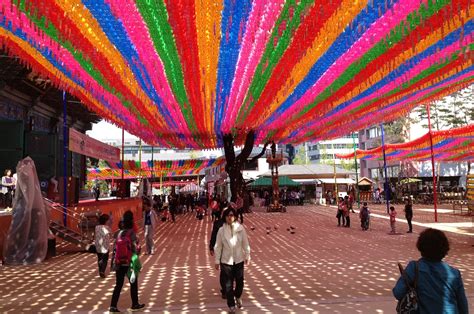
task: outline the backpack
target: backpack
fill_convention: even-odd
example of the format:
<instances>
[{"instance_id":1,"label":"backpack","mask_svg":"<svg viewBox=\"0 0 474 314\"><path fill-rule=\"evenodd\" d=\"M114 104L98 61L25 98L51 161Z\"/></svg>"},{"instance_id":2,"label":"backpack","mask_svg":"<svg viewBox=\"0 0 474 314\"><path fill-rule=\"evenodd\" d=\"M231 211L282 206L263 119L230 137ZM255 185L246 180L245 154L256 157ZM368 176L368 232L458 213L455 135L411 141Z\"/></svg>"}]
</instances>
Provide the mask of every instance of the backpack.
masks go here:
<instances>
[{"instance_id":1,"label":"backpack","mask_svg":"<svg viewBox=\"0 0 474 314\"><path fill-rule=\"evenodd\" d=\"M418 271L418 261L415 264L415 280L411 284L408 276L400 263L398 263L399 270L408 289L406 293L403 298L399 300L396 308L397 313L401 314L405 314L418 313L419 308L418 305L418 301L419 301L416 289L417 289Z\"/></svg>"},{"instance_id":2,"label":"backpack","mask_svg":"<svg viewBox=\"0 0 474 314\"><path fill-rule=\"evenodd\" d=\"M130 231L120 231L117 237L116 243L115 246L115 264L118 265L128 265L130 264L133 252L132 247L133 246Z\"/></svg>"}]
</instances>

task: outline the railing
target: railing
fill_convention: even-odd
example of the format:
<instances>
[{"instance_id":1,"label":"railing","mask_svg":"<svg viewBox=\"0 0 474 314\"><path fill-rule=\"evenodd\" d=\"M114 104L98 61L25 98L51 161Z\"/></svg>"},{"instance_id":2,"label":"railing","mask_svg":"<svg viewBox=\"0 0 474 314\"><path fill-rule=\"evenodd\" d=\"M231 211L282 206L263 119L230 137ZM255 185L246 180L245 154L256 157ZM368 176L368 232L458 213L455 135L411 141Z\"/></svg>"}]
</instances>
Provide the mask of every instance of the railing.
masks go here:
<instances>
[{"instance_id":1,"label":"railing","mask_svg":"<svg viewBox=\"0 0 474 314\"><path fill-rule=\"evenodd\" d=\"M68 212L71 210L47 198L43 197L44 200L47 205L52 209L56 211L61 214L61 217L63 217L65 213L68 219L71 219L77 222L78 224L80 221L81 220L74 215L72 215Z\"/></svg>"},{"instance_id":2,"label":"railing","mask_svg":"<svg viewBox=\"0 0 474 314\"><path fill-rule=\"evenodd\" d=\"M70 214L71 209L69 209L47 198L43 198L47 206L53 211L61 217L61 219L53 219L53 217L50 217L50 221L56 222L60 225L73 231L80 235L81 239L85 239L89 240L89 236L87 232L84 232L83 228L80 227L83 219L77 217L79 214L76 213ZM68 221L67 225L64 225L63 218L65 214Z\"/></svg>"}]
</instances>

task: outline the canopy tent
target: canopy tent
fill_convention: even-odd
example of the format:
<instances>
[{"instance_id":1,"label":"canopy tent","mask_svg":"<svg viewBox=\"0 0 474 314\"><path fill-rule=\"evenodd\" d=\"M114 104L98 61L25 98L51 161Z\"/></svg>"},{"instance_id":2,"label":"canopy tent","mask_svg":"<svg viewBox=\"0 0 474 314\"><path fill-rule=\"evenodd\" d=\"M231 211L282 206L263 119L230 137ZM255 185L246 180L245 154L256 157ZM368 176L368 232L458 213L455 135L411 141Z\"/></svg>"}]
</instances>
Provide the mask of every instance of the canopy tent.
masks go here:
<instances>
[{"instance_id":1,"label":"canopy tent","mask_svg":"<svg viewBox=\"0 0 474 314\"><path fill-rule=\"evenodd\" d=\"M467 126L449 130L437 131L432 131L432 138L434 159L439 161L451 162L469 160L474 160L474 125ZM430 134L428 133L419 138L409 142L394 144L386 144L385 147L386 160L427 160L431 158L431 149ZM356 150L357 158L371 160L383 160L383 147L382 146L369 150ZM348 154L337 154L336 156L340 158L350 159L354 159L354 153Z\"/></svg>"},{"instance_id":2,"label":"canopy tent","mask_svg":"<svg viewBox=\"0 0 474 314\"><path fill-rule=\"evenodd\" d=\"M193 183L189 183L179 190L180 193L196 193L204 190L203 189L197 185Z\"/></svg>"},{"instance_id":3,"label":"canopy tent","mask_svg":"<svg viewBox=\"0 0 474 314\"><path fill-rule=\"evenodd\" d=\"M223 146L222 134L233 133L236 145L241 145L250 128L256 132L256 144L270 140L293 143L339 137L348 133L404 115L416 105L428 103L471 85L474 80L472 58L474 36L473 7L470 1L431 1L409 0L377 1L313 1L257 0L149 1L125 0L104 1L74 0L13 1L1 0L2 14L0 21L0 39L7 54L17 57L37 75L80 99L91 111L151 144L169 147L213 148Z\"/></svg>"},{"instance_id":4,"label":"canopy tent","mask_svg":"<svg viewBox=\"0 0 474 314\"><path fill-rule=\"evenodd\" d=\"M270 177L261 177L256 180L250 184L250 187L255 187L272 186L272 178ZM300 185L299 183L294 181L288 177L286 176L279 176L278 179L278 185L281 186L295 187Z\"/></svg>"},{"instance_id":5,"label":"canopy tent","mask_svg":"<svg viewBox=\"0 0 474 314\"><path fill-rule=\"evenodd\" d=\"M183 187L189 184L191 182L187 181L178 181L168 180L170 181L156 182L152 182L152 186L156 188L171 186L183 186ZM195 184L196 181L192 182Z\"/></svg>"}]
</instances>

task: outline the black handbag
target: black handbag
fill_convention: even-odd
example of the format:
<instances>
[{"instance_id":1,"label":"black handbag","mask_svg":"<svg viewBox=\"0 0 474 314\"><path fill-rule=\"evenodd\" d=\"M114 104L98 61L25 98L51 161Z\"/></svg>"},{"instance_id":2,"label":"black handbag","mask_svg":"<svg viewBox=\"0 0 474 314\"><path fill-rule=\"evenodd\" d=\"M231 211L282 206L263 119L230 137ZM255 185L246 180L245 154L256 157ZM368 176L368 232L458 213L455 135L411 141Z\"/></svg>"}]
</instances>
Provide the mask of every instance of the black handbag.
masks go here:
<instances>
[{"instance_id":1,"label":"black handbag","mask_svg":"<svg viewBox=\"0 0 474 314\"><path fill-rule=\"evenodd\" d=\"M418 304L419 300L418 295L416 289L417 289L418 273L418 260L415 264L415 277L413 282L411 283L409 278L400 262L398 265L402 277L408 289L406 293L403 298L399 300L396 308L397 313L402 314L409 314L418 313L418 308L419 310Z\"/></svg>"}]
</instances>

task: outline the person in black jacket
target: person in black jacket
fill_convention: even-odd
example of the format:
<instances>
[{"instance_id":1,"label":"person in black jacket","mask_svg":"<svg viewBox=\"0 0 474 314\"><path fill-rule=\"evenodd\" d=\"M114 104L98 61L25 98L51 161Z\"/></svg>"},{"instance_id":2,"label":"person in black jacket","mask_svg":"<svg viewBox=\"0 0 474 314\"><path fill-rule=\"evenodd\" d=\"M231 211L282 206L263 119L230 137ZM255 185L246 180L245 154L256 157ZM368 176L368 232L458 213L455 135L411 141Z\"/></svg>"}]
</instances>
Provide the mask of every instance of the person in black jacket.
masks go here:
<instances>
[{"instance_id":1,"label":"person in black jacket","mask_svg":"<svg viewBox=\"0 0 474 314\"><path fill-rule=\"evenodd\" d=\"M214 247L216 242L218 230L222 227L225 221L224 220L221 216L223 211L221 209L216 215L216 219L213 224L209 246L209 251L211 256L214 256ZM225 288L225 280L224 275L221 268L219 282L220 280L220 287L221 295L223 299L226 299Z\"/></svg>"},{"instance_id":2,"label":"person in black jacket","mask_svg":"<svg viewBox=\"0 0 474 314\"><path fill-rule=\"evenodd\" d=\"M405 213L405 217L407 221L409 229L407 232L408 233L412 233L412 225L413 211L413 207L411 197L407 197L406 200L405 208L404 209Z\"/></svg>"}]
</instances>

